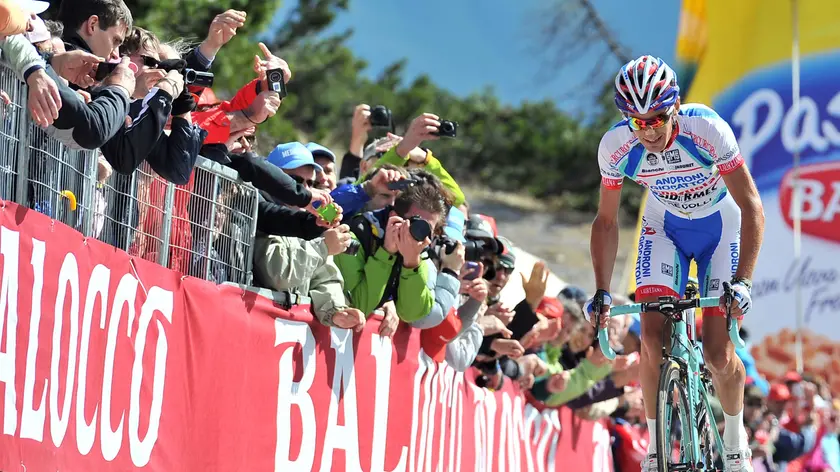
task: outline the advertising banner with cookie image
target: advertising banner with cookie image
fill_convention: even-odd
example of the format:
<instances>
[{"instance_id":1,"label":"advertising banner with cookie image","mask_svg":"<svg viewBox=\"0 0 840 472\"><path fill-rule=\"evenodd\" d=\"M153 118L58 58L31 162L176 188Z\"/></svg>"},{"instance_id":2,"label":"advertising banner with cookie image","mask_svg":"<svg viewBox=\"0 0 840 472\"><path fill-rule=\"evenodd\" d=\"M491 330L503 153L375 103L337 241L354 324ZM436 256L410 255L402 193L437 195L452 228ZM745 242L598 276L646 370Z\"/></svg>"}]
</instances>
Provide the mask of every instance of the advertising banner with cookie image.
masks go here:
<instances>
[{"instance_id":1,"label":"advertising banner with cookie image","mask_svg":"<svg viewBox=\"0 0 840 472\"><path fill-rule=\"evenodd\" d=\"M800 104L798 114L792 104L792 2L785 0L741 0L737 2L709 2L702 0L683 0L677 51L683 102L709 104L732 126L744 157L754 177L763 202L766 219L764 242L753 279L753 309L744 320L758 367L771 381L796 368L795 349L796 315L795 287L798 281L801 288L800 305L804 314L803 336L804 372L828 379L835 394L840 393L840 217L840 82L836 73L840 58L840 2L833 0L798 1L800 65ZM801 224L801 260L794 259L793 153L800 152Z\"/></svg>"}]
</instances>

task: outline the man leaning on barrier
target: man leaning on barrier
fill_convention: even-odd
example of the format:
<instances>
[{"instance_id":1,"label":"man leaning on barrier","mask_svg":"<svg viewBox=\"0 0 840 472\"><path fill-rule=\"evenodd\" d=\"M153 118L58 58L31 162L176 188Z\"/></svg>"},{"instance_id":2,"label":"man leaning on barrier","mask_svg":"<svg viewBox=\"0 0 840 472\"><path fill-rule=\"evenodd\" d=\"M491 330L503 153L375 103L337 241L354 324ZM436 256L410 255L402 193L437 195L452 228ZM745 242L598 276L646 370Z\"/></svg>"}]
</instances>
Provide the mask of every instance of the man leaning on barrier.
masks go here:
<instances>
[{"instance_id":1,"label":"man leaning on barrier","mask_svg":"<svg viewBox=\"0 0 840 472\"><path fill-rule=\"evenodd\" d=\"M349 229L346 224L326 230L321 237L309 240L292 237L260 234L255 241L255 274L262 285L277 291L297 292L308 295L312 299L311 307L314 315L325 325L357 330L363 327L365 318L361 311L348 306L345 298L341 274L332 260L332 256L345 252L351 244ZM314 185L316 172L320 167L314 160L310 151L299 143L291 143L277 147L269 156L269 162L309 189Z\"/></svg>"},{"instance_id":2,"label":"man leaning on barrier","mask_svg":"<svg viewBox=\"0 0 840 472\"><path fill-rule=\"evenodd\" d=\"M24 36L16 36L6 41L13 41L21 51L34 54L39 62L35 71L25 79L30 89L29 107L37 124L47 128L46 132L70 148L98 149L123 126L128 112L129 98L135 86L134 76L126 58L91 94L91 99L88 104L61 77L81 87L92 83L90 75L95 65L111 54L111 47L101 47L93 51L89 48L57 54L48 54L46 63ZM93 26L90 30L97 30L107 23L107 39L118 47L122 40L120 34L129 27L132 21L130 13L122 2L107 2L115 8L107 9L99 2L85 0L73 2L72 9L78 13L93 12L84 24ZM43 111L52 108L43 106L43 99L33 101L33 90L55 88L59 100L51 99L57 106L56 113ZM33 109L41 103L41 113ZM96 41L97 46L107 41ZM70 27L65 20L65 27Z\"/></svg>"},{"instance_id":3,"label":"man leaning on barrier","mask_svg":"<svg viewBox=\"0 0 840 472\"><path fill-rule=\"evenodd\" d=\"M172 47L161 44L154 34L136 26L129 34L121 49L121 53L129 58L136 68L136 84L125 125L101 147L101 151L117 173L131 174L146 160L156 173L165 179L176 184L186 184L189 180L203 141L208 132L191 123L191 112L196 106L192 96L186 89L184 78L179 71L187 64ZM170 134L163 133L171 116Z\"/></svg>"}]
</instances>

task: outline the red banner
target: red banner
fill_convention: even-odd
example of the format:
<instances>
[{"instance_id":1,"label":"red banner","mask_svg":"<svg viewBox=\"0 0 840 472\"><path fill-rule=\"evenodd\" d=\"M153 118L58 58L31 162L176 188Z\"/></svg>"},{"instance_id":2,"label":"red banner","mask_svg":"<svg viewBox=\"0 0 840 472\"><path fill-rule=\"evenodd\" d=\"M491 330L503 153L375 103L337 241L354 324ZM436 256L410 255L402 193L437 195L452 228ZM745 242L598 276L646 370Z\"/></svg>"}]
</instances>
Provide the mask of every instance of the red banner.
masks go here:
<instances>
[{"instance_id":1,"label":"red banner","mask_svg":"<svg viewBox=\"0 0 840 472\"><path fill-rule=\"evenodd\" d=\"M497 393L474 387L470 376L433 362L421 352L417 332L403 327L392 340L377 335L378 322L370 322L361 336L317 324L304 306L285 311L265 298L234 287L219 286L175 273L88 238L36 212L7 203L0 213L0 259L2 266L0 314L0 470L296 471L325 470L379 471L546 470L612 470L608 431L600 424L575 419L567 409L537 412L512 385Z\"/></svg>"}]
</instances>

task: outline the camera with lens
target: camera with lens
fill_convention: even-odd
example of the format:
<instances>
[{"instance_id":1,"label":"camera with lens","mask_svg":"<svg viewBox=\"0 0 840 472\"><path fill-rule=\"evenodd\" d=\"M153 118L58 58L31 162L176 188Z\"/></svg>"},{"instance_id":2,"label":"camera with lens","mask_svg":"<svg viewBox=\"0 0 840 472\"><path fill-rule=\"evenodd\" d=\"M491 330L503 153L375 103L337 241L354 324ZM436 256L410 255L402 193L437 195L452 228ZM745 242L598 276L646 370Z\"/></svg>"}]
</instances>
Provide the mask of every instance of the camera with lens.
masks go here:
<instances>
[{"instance_id":1,"label":"camera with lens","mask_svg":"<svg viewBox=\"0 0 840 472\"><path fill-rule=\"evenodd\" d=\"M500 250L499 246L495 239L467 239L464 244L465 248L465 260L476 262L489 259L498 254Z\"/></svg>"},{"instance_id":2,"label":"camera with lens","mask_svg":"<svg viewBox=\"0 0 840 472\"><path fill-rule=\"evenodd\" d=\"M444 255L450 254L456 249L458 242L455 240L445 235L440 235L434 239L428 249L429 256L434 259L441 260Z\"/></svg>"},{"instance_id":3,"label":"camera with lens","mask_svg":"<svg viewBox=\"0 0 840 472\"><path fill-rule=\"evenodd\" d=\"M409 231L411 235L416 241L421 242L432 236L432 230L431 225L425 220L417 216L413 216L407 219L409 223Z\"/></svg>"},{"instance_id":4,"label":"camera with lens","mask_svg":"<svg viewBox=\"0 0 840 472\"><path fill-rule=\"evenodd\" d=\"M267 81L269 90L278 93L279 97L282 98L286 97L287 93L286 87L284 79L284 74L282 69L271 69L266 72L266 81Z\"/></svg>"},{"instance_id":5,"label":"camera with lens","mask_svg":"<svg viewBox=\"0 0 840 472\"><path fill-rule=\"evenodd\" d=\"M162 70L167 71L175 70L180 72L184 79L184 83L186 86L205 87L212 87L214 80L214 74L209 72L202 72L186 67L186 61L179 59L170 59L166 60L160 61L158 67Z\"/></svg>"},{"instance_id":6,"label":"camera with lens","mask_svg":"<svg viewBox=\"0 0 840 472\"><path fill-rule=\"evenodd\" d=\"M441 120L438 132L434 134L440 137L446 137L455 138L457 135L457 131L458 123L453 121L445 120Z\"/></svg>"},{"instance_id":7,"label":"camera with lens","mask_svg":"<svg viewBox=\"0 0 840 472\"><path fill-rule=\"evenodd\" d=\"M213 86L214 80L214 74L209 72L203 72L188 68L185 68L181 71L184 77L184 81L185 85L205 88Z\"/></svg>"},{"instance_id":8,"label":"camera with lens","mask_svg":"<svg viewBox=\"0 0 840 472\"><path fill-rule=\"evenodd\" d=\"M369 120L372 127L377 128L386 128L390 129L392 126L392 113L386 106L378 105L372 108L370 113Z\"/></svg>"}]
</instances>

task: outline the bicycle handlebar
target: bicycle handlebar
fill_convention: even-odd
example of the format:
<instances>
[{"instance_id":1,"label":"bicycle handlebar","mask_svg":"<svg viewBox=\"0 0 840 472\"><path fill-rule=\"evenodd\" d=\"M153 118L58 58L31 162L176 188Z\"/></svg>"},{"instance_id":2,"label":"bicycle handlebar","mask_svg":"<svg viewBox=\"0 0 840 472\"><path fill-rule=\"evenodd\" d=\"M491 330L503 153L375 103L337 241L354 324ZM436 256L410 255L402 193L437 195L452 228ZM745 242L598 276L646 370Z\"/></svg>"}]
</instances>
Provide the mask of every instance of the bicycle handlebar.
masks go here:
<instances>
[{"instance_id":1,"label":"bicycle handlebar","mask_svg":"<svg viewBox=\"0 0 840 472\"><path fill-rule=\"evenodd\" d=\"M664 302L651 302L611 307L610 312L611 315L619 315L650 312L658 312L662 313L664 309L670 312L680 312L699 307L714 307L719 306L720 301L719 297L703 297L705 298L681 299ZM605 356L611 360L615 359L617 353L610 347L608 329L598 329L598 338L600 347ZM745 349L745 342L741 338L739 332L738 324L733 322L732 318L727 312L727 322L730 339L736 348ZM724 282L726 293L731 294L731 288L728 288L729 284Z\"/></svg>"}]
</instances>

